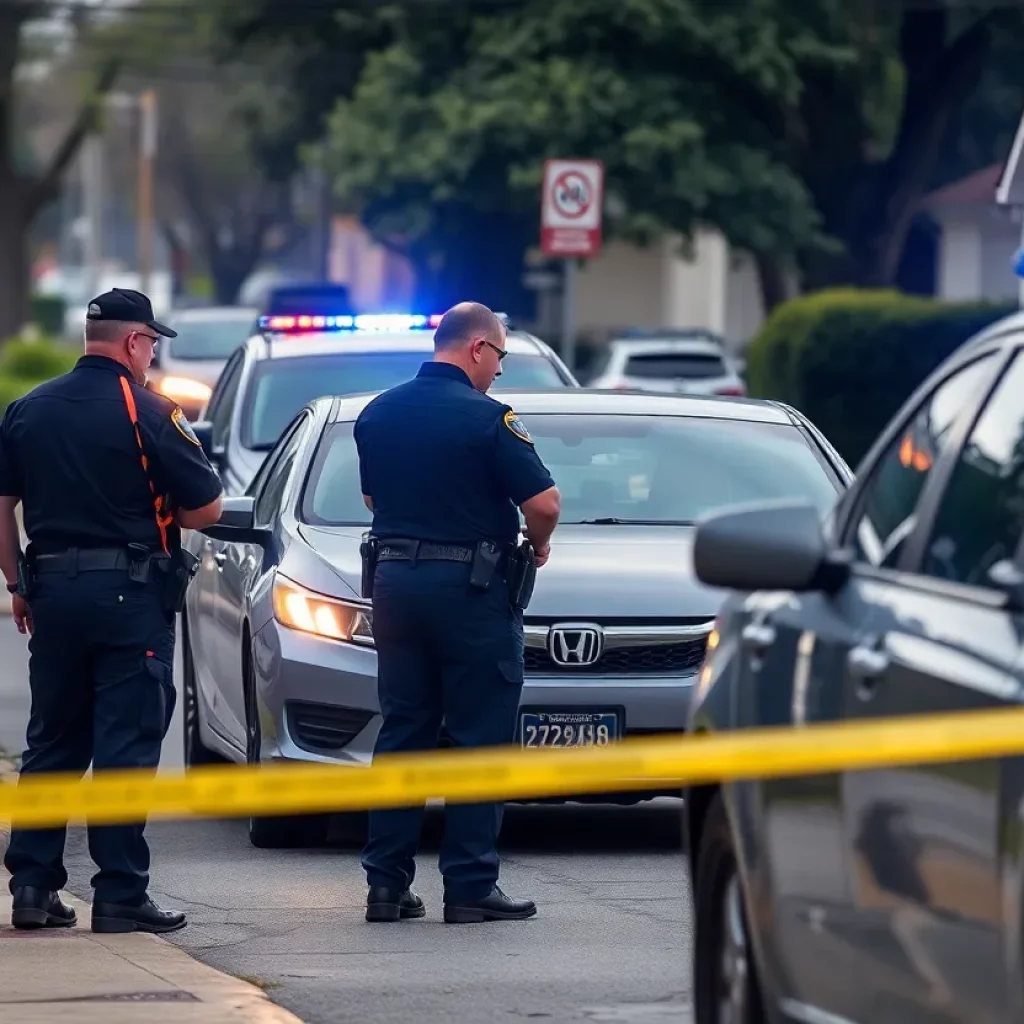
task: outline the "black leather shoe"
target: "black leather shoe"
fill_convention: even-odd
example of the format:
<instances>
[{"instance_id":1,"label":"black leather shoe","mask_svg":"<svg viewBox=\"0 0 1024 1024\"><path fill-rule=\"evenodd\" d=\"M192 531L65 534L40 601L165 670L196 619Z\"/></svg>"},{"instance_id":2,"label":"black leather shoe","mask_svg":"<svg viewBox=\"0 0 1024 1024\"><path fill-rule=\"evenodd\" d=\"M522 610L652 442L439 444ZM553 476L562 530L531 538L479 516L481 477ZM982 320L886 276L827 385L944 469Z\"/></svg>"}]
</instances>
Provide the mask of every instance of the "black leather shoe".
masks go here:
<instances>
[{"instance_id":1,"label":"black leather shoe","mask_svg":"<svg viewBox=\"0 0 1024 1024\"><path fill-rule=\"evenodd\" d=\"M367 898L366 921L371 922L390 922L404 919L421 918L425 916L425 907L421 898L410 889L404 891L380 886L371 886Z\"/></svg>"},{"instance_id":2,"label":"black leather shoe","mask_svg":"<svg viewBox=\"0 0 1024 1024\"><path fill-rule=\"evenodd\" d=\"M92 931L96 933L129 933L137 931L158 934L173 932L185 927L187 923L185 913L162 910L148 897L140 906L123 905L104 902L94 902L92 912Z\"/></svg>"},{"instance_id":3,"label":"black leather shoe","mask_svg":"<svg viewBox=\"0 0 1024 1024\"><path fill-rule=\"evenodd\" d=\"M15 929L61 928L74 926L77 922L77 916L73 908L64 904L60 899L57 892L33 887L17 887L13 893L11 923Z\"/></svg>"},{"instance_id":4,"label":"black leather shoe","mask_svg":"<svg viewBox=\"0 0 1024 1024\"><path fill-rule=\"evenodd\" d=\"M531 900L511 899L497 885L484 900L469 902L450 902L446 899L444 907L444 919L446 923L477 923L502 920L524 920L535 916L537 912L536 906Z\"/></svg>"}]
</instances>

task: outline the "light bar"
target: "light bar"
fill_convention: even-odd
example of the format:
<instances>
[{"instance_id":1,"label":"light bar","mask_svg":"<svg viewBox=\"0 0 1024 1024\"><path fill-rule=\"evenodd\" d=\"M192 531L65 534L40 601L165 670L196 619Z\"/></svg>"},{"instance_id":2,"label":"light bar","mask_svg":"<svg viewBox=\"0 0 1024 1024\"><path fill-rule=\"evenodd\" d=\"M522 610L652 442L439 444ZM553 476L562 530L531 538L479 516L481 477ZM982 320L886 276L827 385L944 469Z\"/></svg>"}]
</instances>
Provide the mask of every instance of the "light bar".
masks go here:
<instances>
[{"instance_id":1,"label":"light bar","mask_svg":"<svg viewBox=\"0 0 1024 1024\"><path fill-rule=\"evenodd\" d=\"M259 330L277 333L296 333L338 331L367 332L400 332L413 330L436 329L443 318L443 314L422 315L416 314L361 314L332 316L324 315L268 315L259 317ZM499 312L498 316L503 322L508 323L507 315Z\"/></svg>"}]
</instances>

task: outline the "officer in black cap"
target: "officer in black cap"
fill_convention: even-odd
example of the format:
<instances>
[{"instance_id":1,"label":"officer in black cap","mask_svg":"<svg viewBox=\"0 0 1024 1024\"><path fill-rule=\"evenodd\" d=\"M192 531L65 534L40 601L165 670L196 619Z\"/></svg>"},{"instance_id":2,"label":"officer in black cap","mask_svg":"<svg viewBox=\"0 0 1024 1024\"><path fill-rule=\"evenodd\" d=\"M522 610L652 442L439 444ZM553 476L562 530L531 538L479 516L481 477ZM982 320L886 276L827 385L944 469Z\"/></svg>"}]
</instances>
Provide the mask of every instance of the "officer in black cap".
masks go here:
<instances>
[{"instance_id":1,"label":"officer in black cap","mask_svg":"<svg viewBox=\"0 0 1024 1024\"><path fill-rule=\"evenodd\" d=\"M383 717L375 755L436 748L442 725L454 746L481 747L513 742L524 674L523 565L518 507L523 513L536 567L546 563L560 508L559 492L536 451L531 436L511 408L487 396L505 354L506 330L493 311L477 303L462 303L444 315L435 333L435 360L424 363L415 379L383 393L366 406L355 427L364 501L373 512L371 536L364 545L364 581L372 585L373 630L378 657L378 694ZM498 886L499 860L496 848L502 815L500 803L447 805L440 866L444 881L444 920L452 924L529 918L537 912L533 901L508 897ZM423 900L411 890L423 808L372 811L363 862L368 882L367 921L393 921L424 916Z\"/></svg>"},{"instance_id":2,"label":"officer in black cap","mask_svg":"<svg viewBox=\"0 0 1024 1024\"><path fill-rule=\"evenodd\" d=\"M199 529L220 519L221 484L178 406L144 387L159 338L176 334L155 320L149 298L136 291L114 289L89 303L85 328L85 353L71 372L46 382L8 406L0 427L0 566L12 594L14 620L20 632L29 634L31 710L21 774L26 778L44 773L132 768L155 769L176 701L172 673L176 615L195 566L181 549L181 529ZM186 925L184 914L160 910L148 896L150 853L140 824L89 827L89 849L97 867L91 929L98 932L172 932ZM75 912L58 898L68 879L63 861L66 828L22 829L15 822L5 859L13 900L12 924L18 929L75 925ZM28 546L22 554L15 510L20 501Z\"/></svg>"}]
</instances>

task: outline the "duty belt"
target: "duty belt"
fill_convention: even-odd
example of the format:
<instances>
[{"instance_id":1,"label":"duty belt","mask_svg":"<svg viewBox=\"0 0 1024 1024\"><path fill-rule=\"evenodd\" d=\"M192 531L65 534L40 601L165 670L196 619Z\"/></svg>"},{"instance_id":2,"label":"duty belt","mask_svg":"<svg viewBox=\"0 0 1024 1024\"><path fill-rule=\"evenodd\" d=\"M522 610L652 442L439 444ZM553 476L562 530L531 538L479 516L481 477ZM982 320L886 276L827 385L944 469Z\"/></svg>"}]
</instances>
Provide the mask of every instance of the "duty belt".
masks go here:
<instances>
[{"instance_id":1,"label":"duty belt","mask_svg":"<svg viewBox=\"0 0 1024 1024\"><path fill-rule=\"evenodd\" d=\"M442 544L406 539L393 539L379 543L378 561L407 560L425 560L458 562L468 564L473 561L475 548L451 544Z\"/></svg>"},{"instance_id":2,"label":"duty belt","mask_svg":"<svg viewBox=\"0 0 1024 1024\"><path fill-rule=\"evenodd\" d=\"M64 552L35 555L32 562L34 572L38 574L59 572L73 575L77 572L98 571L107 571L130 568L132 560L128 551L122 548L89 548L85 549L69 549Z\"/></svg>"}]
</instances>

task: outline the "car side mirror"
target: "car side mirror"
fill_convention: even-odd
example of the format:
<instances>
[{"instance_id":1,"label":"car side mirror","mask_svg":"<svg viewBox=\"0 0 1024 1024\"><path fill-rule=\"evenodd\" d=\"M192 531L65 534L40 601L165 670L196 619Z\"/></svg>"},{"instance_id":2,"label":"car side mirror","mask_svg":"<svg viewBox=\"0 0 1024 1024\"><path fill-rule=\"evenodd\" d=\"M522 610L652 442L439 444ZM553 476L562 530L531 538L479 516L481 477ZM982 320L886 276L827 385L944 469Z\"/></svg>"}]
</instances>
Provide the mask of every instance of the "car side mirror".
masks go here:
<instances>
[{"instance_id":1,"label":"car side mirror","mask_svg":"<svg viewBox=\"0 0 1024 1024\"><path fill-rule=\"evenodd\" d=\"M698 523L693 552L694 569L699 580L709 586L744 591L773 590L802 592L820 590L831 593L841 588L849 574L850 560L844 553L831 552L825 539L818 510L812 506L790 502L773 502L721 510Z\"/></svg>"},{"instance_id":2,"label":"car side mirror","mask_svg":"<svg viewBox=\"0 0 1024 1024\"><path fill-rule=\"evenodd\" d=\"M256 526L255 521L255 499L251 496L232 496L223 498L221 516L218 522L198 531L213 539L242 544L253 544L265 547L270 537L270 531Z\"/></svg>"},{"instance_id":3,"label":"car side mirror","mask_svg":"<svg viewBox=\"0 0 1024 1024\"><path fill-rule=\"evenodd\" d=\"M1011 610L1018 611L1024 610L1024 573L1018 565L1011 559L1003 559L993 565L988 571L988 579L993 585L1007 596Z\"/></svg>"}]
</instances>

